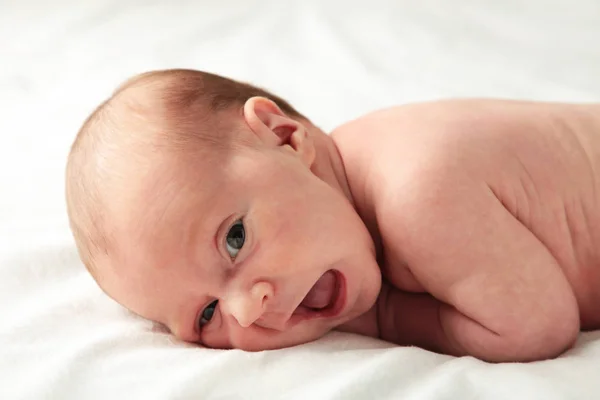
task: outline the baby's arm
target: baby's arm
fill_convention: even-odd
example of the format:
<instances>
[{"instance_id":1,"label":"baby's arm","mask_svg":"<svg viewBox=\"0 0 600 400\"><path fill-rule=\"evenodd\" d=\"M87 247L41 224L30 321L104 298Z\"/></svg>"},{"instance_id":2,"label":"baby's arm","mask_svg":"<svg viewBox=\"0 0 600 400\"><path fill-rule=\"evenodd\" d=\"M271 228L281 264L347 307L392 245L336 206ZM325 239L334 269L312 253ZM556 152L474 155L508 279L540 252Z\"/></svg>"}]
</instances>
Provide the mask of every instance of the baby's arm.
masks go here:
<instances>
[{"instance_id":1,"label":"baby's arm","mask_svg":"<svg viewBox=\"0 0 600 400\"><path fill-rule=\"evenodd\" d=\"M377 304L379 338L402 345L418 346L429 350L451 355L462 356L466 354L463 349L455 348L449 341L440 323L439 310L440 302L428 293L412 293L401 290L384 280Z\"/></svg>"},{"instance_id":2,"label":"baby's arm","mask_svg":"<svg viewBox=\"0 0 600 400\"><path fill-rule=\"evenodd\" d=\"M556 356L573 344L579 330L579 316L577 303L572 290L557 262L542 243L506 209L487 185L477 184L465 174L444 175L446 171L439 170L432 178L423 177L421 189L413 192L401 215L394 216L394 229L389 231L391 241L402 247L406 260L416 278L439 302L434 299L407 293L394 295L399 338L419 337L432 342L429 348L451 354L469 354L488 361L529 361ZM428 339L424 333L418 333L426 325L435 330ZM408 315L409 302L422 311ZM414 318L430 319L415 325Z\"/></svg>"}]
</instances>

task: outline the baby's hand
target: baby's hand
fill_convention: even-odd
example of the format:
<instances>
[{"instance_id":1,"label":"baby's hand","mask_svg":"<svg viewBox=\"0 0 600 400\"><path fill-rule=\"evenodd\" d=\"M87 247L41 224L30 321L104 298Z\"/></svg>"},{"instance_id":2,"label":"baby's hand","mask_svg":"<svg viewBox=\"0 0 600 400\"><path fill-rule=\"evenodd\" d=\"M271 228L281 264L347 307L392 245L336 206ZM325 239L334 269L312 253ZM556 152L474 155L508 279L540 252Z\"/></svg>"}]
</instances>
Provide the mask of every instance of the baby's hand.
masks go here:
<instances>
[{"instance_id":1,"label":"baby's hand","mask_svg":"<svg viewBox=\"0 0 600 400\"><path fill-rule=\"evenodd\" d=\"M389 284L384 281L377 305L378 309L379 336L383 339L400 345L417 346L428 350L451 355L460 356L465 355L464 349L456 348L450 343L440 323L439 314L441 303L428 293L413 293L405 292Z\"/></svg>"}]
</instances>

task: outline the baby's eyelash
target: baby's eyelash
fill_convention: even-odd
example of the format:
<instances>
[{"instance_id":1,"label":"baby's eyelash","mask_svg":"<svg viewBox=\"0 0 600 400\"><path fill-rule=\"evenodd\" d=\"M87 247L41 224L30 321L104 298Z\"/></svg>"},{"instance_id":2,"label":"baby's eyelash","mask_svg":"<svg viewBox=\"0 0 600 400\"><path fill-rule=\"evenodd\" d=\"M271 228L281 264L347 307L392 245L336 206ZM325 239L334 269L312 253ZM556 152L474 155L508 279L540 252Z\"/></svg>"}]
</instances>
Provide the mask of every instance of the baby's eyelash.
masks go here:
<instances>
[{"instance_id":1,"label":"baby's eyelash","mask_svg":"<svg viewBox=\"0 0 600 400\"><path fill-rule=\"evenodd\" d=\"M231 225L225 235L224 243L225 249L232 261L236 258L238 254L242 249L245 243L246 239L246 230L243 219L239 218Z\"/></svg>"},{"instance_id":2,"label":"baby's eyelash","mask_svg":"<svg viewBox=\"0 0 600 400\"><path fill-rule=\"evenodd\" d=\"M214 300L205 307L202 310L197 320L197 328L200 330L211 321L217 308L218 304L218 300Z\"/></svg>"}]
</instances>

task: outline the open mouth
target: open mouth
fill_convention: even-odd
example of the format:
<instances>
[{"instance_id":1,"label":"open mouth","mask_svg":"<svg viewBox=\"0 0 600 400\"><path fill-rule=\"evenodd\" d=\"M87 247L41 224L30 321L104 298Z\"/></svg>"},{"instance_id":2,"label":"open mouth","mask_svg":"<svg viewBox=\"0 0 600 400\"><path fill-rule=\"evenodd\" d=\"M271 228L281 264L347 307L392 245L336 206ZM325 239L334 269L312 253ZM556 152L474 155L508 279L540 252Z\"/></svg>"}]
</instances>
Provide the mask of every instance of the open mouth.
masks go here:
<instances>
[{"instance_id":1,"label":"open mouth","mask_svg":"<svg viewBox=\"0 0 600 400\"><path fill-rule=\"evenodd\" d=\"M345 285L345 278L341 273L335 270L329 270L323 274L310 290L294 312L295 315L310 319L315 318L320 318L337 316L342 310L344 306L346 294Z\"/></svg>"}]
</instances>

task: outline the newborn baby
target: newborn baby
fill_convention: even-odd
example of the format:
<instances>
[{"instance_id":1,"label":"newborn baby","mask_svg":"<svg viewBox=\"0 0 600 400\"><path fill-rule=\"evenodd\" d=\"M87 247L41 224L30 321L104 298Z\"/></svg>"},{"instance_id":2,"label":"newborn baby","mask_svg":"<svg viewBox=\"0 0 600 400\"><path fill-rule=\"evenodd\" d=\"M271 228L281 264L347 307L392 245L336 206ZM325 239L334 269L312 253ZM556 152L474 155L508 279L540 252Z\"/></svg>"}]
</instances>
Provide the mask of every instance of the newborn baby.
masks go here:
<instances>
[{"instance_id":1,"label":"newborn baby","mask_svg":"<svg viewBox=\"0 0 600 400\"><path fill-rule=\"evenodd\" d=\"M254 351L281 348L312 341L335 329L377 337L402 345L414 345L450 355L470 355L493 362L538 360L557 356L572 345L581 329L600 329L600 106L485 100L456 100L407 105L375 112L341 126L328 135L283 100L263 90L211 74L189 69L147 72L126 82L86 120L72 147L67 168L67 201L71 225L81 258L104 292L134 313L165 325L177 338L215 348L236 348Z\"/></svg>"}]
</instances>

